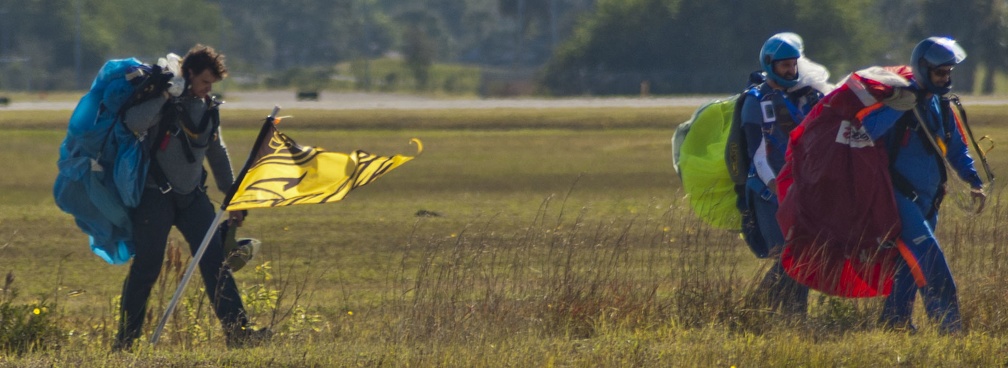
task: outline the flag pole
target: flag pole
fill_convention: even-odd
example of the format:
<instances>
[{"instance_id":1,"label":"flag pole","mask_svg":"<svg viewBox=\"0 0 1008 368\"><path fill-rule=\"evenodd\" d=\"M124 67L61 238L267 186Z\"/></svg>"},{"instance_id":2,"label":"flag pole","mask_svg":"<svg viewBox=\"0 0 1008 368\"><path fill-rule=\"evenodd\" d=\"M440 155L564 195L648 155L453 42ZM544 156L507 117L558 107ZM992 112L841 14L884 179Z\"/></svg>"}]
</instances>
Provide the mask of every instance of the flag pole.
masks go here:
<instances>
[{"instance_id":1,"label":"flag pole","mask_svg":"<svg viewBox=\"0 0 1008 368\"><path fill-rule=\"evenodd\" d=\"M177 305L179 300L208 246L212 238L216 233L216 224L220 223L224 215L235 190L241 182L255 157L255 153L263 137L262 130L261 133L252 149L252 151L242 171L233 184L204 237L198 249L192 258L174 294L150 339L150 345L156 344L164 327ZM267 118L265 124L272 124L279 111L280 107L276 105L271 114Z\"/></svg>"}]
</instances>

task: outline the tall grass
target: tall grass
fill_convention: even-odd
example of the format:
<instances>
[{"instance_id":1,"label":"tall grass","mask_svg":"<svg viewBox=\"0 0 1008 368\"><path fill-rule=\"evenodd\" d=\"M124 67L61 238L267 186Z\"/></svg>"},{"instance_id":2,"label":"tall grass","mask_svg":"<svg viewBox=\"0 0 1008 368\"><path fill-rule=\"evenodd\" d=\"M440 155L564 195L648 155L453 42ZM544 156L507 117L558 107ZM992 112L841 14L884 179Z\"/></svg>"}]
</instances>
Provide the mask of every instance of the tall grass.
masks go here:
<instances>
[{"instance_id":1,"label":"tall grass","mask_svg":"<svg viewBox=\"0 0 1008 368\"><path fill-rule=\"evenodd\" d=\"M459 129L391 130L301 128L287 133L303 144L391 153L404 149L407 137L420 136L427 146L424 155L337 204L253 211L239 235L262 239L264 252L236 276L255 325L276 330L273 343L253 349L225 350L220 328L198 283L191 284L157 347L141 344L136 352L108 355L109 343L117 325L118 295L126 268L106 265L89 253L71 219L54 208L49 192L61 130L11 130L12 141L0 147L0 157L11 163L0 183L0 272L11 271L15 278L2 293L12 306L48 305L44 326L55 335L19 352L9 348L0 354L0 366L826 366L994 366L1008 364L1008 288L1001 244L1008 215L997 196L983 215L969 216L950 205L943 210L938 235L958 282L967 335L938 336L918 301L915 318L922 331L913 335L876 328L881 299L839 299L812 292L808 318L792 319L753 303L757 284L771 261L755 260L737 234L708 227L690 212L666 159L670 129L633 127L627 128L484 130ZM173 234L167 261L149 308L145 339L163 312L188 256L180 236ZM232 152L246 152L255 131L238 127L226 133ZM983 129L997 138L1008 136L1003 129L988 124ZM1008 167L1003 158L991 157L998 173Z\"/></svg>"}]
</instances>

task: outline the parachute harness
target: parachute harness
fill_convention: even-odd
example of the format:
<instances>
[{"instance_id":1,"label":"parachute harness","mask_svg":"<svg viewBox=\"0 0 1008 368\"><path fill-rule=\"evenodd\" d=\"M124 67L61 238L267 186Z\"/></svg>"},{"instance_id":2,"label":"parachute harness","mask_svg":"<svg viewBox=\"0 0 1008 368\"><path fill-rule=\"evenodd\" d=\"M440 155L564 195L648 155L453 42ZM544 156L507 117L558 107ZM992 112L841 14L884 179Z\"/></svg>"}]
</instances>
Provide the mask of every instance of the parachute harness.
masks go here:
<instances>
[{"instance_id":1,"label":"parachute harness","mask_svg":"<svg viewBox=\"0 0 1008 368\"><path fill-rule=\"evenodd\" d=\"M985 140L991 143L986 150L980 148L978 141L975 138L967 122L965 111L957 95L953 95L949 99L957 108L959 115L953 119L962 125L963 129L970 140L974 149L979 157L988 180L985 186L993 190L994 175L986 158L986 153L992 150L994 146L993 141L989 136L985 136L981 137L981 142ZM918 122L919 127L947 169L955 171L953 167L945 155L944 142L939 142L924 119L919 107L915 105L912 110L914 115ZM958 207L967 213L971 214L975 214L977 209L977 203L973 201L970 193L974 188L967 188L964 182L954 180L956 189L945 194L952 194L954 200Z\"/></svg>"}]
</instances>

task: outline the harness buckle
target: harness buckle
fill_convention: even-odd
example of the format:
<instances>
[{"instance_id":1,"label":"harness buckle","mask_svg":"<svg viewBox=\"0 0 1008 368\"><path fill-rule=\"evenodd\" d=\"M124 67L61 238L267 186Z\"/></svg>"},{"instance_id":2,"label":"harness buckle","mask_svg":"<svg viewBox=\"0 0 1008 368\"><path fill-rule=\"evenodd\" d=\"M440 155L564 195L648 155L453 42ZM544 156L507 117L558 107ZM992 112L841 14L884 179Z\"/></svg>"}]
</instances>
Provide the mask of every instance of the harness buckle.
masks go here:
<instances>
[{"instance_id":1,"label":"harness buckle","mask_svg":"<svg viewBox=\"0 0 1008 368\"><path fill-rule=\"evenodd\" d=\"M159 185L158 188L162 195L163 194L167 194L173 190L171 183L165 183L165 185L163 186Z\"/></svg>"}]
</instances>

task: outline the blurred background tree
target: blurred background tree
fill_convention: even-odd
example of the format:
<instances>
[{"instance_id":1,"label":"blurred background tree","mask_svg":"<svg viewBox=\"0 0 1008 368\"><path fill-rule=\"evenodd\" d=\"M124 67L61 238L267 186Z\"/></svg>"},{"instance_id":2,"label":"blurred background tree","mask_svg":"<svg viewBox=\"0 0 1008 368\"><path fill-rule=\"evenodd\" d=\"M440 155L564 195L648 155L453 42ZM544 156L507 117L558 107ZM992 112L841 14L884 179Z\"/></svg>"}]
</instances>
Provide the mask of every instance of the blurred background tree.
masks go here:
<instances>
[{"instance_id":1,"label":"blurred background tree","mask_svg":"<svg viewBox=\"0 0 1008 368\"><path fill-rule=\"evenodd\" d=\"M723 93L739 90L749 72L758 68L756 56L763 41L775 32L793 31L804 37L808 57L827 66L836 80L859 67L877 64L904 64L914 44L928 35L946 35L958 39L970 55L956 76L957 91L995 93L1008 68L1008 0L758 0L423 0L406 2L397 0L180 0L168 2L141 2L121 0L0 0L0 89L20 91L84 90L105 59L135 56L148 63L168 52L183 53L196 42L214 46L227 54L233 83L245 88L301 87L308 78L317 89L348 85L370 90L373 83L386 84L409 76L425 91L467 79L452 75L450 82L438 79L439 65L455 64L479 71L482 85L494 78L536 85L526 91L558 95L638 94L641 82L648 81L652 94ZM391 60L398 62L403 72L373 71Z\"/></svg>"}]
</instances>

